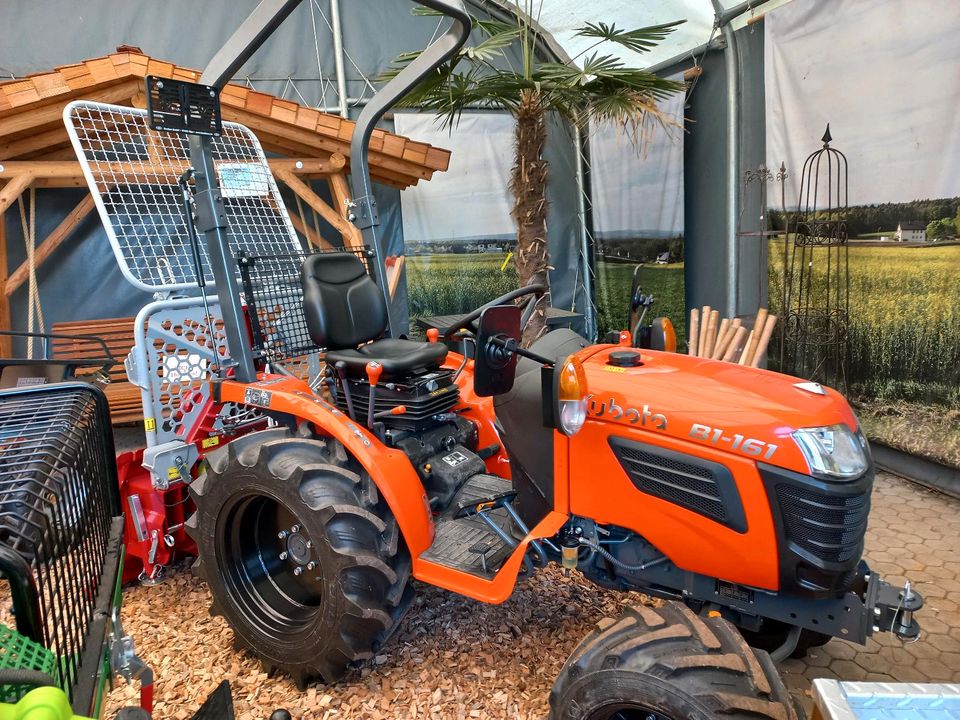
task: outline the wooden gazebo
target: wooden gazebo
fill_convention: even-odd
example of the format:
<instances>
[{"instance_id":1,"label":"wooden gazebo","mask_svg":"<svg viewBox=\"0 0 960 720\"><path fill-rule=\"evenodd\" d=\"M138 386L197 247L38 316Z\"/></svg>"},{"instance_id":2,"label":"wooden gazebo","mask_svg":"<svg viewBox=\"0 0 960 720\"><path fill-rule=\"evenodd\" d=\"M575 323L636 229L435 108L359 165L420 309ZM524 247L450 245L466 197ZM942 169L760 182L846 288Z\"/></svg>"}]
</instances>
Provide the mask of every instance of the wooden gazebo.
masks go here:
<instances>
[{"instance_id":1,"label":"wooden gazebo","mask_svg":"<svg viewBox=\"0 0 960 720\"><path fill-rule=\"evenodd\" d=\"M201 73L145 56L139 49L123 46L116 53L0 84L0 220L0 329L11 329L9 298L45 260L49 259L94 207L93 198L87 194L45 239L36 238L32 264L28 261L11 271L7 264L6 211L28 189L87 187L62 120L63 109L71 100L82 99L139 107L146 107L144 78L148 75L196 81ZM318 215L341 235L340 246L353 247L362 244L360 233L345 217L348 195L349 145L354 126L352 121L239 85L228 85L221 94L223 119L244 124L255 132L266 152L285 157L269 160L276 179L287 186L296 197L296 207L291 209L291 222L304 239L316 247L332 246L319 232ZM378 129L374 131L370 146L370 169L374 181L402 189L431 178L434 172L448 169L449 151ZM322 199L310 186L312 179L328 182L334 207ZM402 257L390 260L388 272L394 290L402 267ZM0 355L10 355L9 343L0 337Z\"/></svg>"}]
</instances>

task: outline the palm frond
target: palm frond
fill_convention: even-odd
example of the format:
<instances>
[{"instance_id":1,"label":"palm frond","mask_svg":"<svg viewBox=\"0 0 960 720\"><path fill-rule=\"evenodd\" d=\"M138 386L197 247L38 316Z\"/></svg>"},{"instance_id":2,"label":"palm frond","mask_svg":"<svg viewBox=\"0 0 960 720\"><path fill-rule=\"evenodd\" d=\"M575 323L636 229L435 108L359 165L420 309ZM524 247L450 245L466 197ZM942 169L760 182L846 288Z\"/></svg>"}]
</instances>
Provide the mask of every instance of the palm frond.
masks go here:
<instances>
[{"instance_id":1,"label":"palm frond","mask_svg":"<svg viewBox=\"0 0 960 720\"><path fill-rule=\"evenodd\" d=\"M504 49L513 44L519 36L519 29L508 27L495 34L489 35L486 39L476 45L464 47L460 54L471 60L482 61L488 61L498 56L502 56Z\"/></svg>"},{"instance_id":2,"label":"palm frond","mask_svg":"<svg viewBox=\"0 0 960 720\"><path fill-rule=\"evenodd\" d=\"M622 30L617 28L615 24L607 24L602 22L592 23L587 23L576 32L577 36L592 38L602 41L612 42L638 53L646 53L663 40L679 25L686 21L680 20L669 23L630 30Z\"/></svg>"}]
</instances>

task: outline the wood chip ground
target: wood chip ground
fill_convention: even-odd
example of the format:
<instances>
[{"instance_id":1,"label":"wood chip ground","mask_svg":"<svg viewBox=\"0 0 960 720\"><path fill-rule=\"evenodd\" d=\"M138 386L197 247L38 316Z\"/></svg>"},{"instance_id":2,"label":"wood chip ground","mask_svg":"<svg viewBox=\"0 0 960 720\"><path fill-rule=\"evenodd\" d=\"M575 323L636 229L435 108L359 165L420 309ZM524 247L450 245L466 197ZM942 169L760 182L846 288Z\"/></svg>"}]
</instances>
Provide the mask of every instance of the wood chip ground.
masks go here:
<instances>
[{"instance_id":1,"label":"wood chip ground","mask_svg":"<svg viewBox=\"0 0 960 720\"><path fill-rule=\"evenodd\" d=\"M499 606L490 606L421 584L411 608L382 652L353 671L333 687L314 685L301 694L287 677L266 675L253 657L233 649L233 633L222 618L209 616L209 594L204 584L182 571L155 587L130 587L125 593L122 617L126 631L134 636L139 653L155 670L155 719L187 720L222 679L231 680L238 720L266 720L274 709L284 706L296 720L438 718L460 720L479 718L542 718L546 715L549 690L567 655L601 617L618 613L624 604L641 602L643 595L600 590L575 573L566 577L558 567L549 567L521 584L510 600ZM136 689L121 684L110 694L106 718L123 705L137 703Z\"/></svg>"}]
</instances>

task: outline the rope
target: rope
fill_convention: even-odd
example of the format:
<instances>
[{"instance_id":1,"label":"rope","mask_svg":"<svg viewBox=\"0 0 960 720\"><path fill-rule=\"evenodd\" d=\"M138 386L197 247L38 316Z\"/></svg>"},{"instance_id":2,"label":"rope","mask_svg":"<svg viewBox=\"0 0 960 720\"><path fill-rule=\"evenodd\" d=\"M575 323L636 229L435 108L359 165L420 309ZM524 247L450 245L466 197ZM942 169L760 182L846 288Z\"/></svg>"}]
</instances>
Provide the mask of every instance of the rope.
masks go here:
<instances>
[{"instance_id":1,"label":"rope","mask_svg":"<svg viewBox=\"0 0 960 720\"><path fill-rule=\"evenodd\" d=\"M27 330L29 334L35 332L35 322L37 332L43 333L45 327L36 274L35 255L36 225L36 187L30 187L30 216L28 221L23 195L19 196L19 208L29 270L28 281L28 321ZM33 359L33 338L27 340L27 359Z\"/></svg>"}]
</instances>

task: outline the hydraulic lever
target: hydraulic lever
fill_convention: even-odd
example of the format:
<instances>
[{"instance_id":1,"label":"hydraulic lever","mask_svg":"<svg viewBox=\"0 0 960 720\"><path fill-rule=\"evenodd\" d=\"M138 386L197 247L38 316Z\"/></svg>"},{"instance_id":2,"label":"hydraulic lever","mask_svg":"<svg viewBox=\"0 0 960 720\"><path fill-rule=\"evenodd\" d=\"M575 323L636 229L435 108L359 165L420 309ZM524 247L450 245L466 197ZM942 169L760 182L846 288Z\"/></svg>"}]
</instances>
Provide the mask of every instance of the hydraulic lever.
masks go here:
<instances>
[{"instance_id":1,"label":"hydraulic lever","mask_svg":"<svg viewBox=\"0 0 960 720\"><path fill-rule=\"evenodd\" d=\"M367 417L367 427L372 430L374 429L375 403L377 385L383 370L382 364L375 361L371 361L366 364L366 372L369 384L369 401Z\"/></svg>"}]
</instances>

